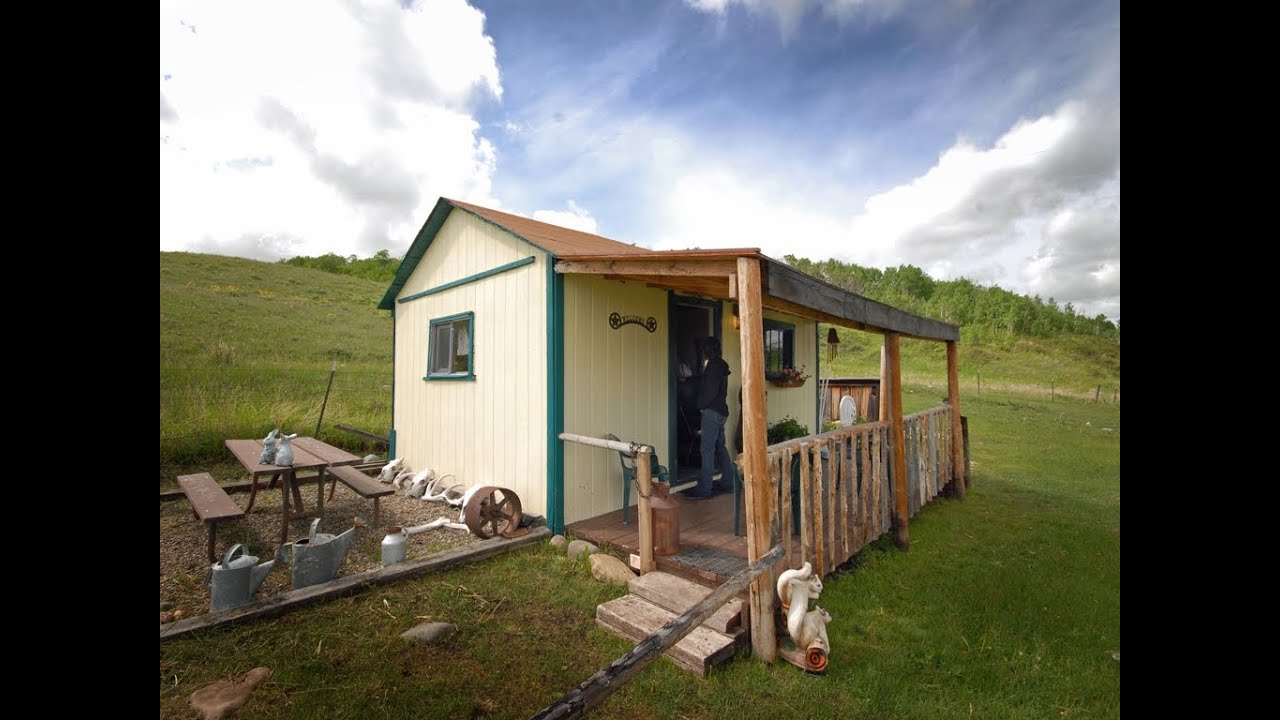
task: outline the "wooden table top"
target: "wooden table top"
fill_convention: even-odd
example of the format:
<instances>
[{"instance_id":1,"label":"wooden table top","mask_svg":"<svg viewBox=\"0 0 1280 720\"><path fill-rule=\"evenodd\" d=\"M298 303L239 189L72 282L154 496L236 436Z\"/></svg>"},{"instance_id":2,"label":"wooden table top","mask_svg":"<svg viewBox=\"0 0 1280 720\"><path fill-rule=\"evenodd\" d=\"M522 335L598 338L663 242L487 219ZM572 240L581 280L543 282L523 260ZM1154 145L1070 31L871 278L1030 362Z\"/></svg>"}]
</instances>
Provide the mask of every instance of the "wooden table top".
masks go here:
<instances>
[{"instance_id":1,"label":"wooden table top","mask_svg":"<svg viewBox=\"0 0 1280 720\"><path fill-rule=\"evenodd\" d=\"M361 462L362 458L340 448L330 445L313 437L299 437L292 441L293 447L302 449L323 460L330 466L339 466L355 464Z\"/></svg>"},{"instance_id":2,"label":"wooden table top","mask_svg":"<svg viewBox=\"0 0 1280 720\"><path fill-rule=\"evenodd\" d=\"M225 445L242 465L254 476L281 473L290 469L285 466L258 463L263 445L262 441L257 439L227 439ZM324 468L329 464L326 460L298 446L298 441L304 438L298 438L293 441L294 447L294 461L291 467L294 471Z\"/></svg>"}]
</instances>

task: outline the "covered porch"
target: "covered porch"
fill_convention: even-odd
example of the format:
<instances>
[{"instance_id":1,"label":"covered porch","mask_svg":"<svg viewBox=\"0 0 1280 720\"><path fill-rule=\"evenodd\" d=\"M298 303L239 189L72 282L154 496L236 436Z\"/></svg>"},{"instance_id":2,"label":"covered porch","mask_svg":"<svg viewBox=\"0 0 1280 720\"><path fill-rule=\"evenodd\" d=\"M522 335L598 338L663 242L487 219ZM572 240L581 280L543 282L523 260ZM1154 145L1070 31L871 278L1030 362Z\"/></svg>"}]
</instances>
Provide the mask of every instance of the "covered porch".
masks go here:
<instances>
[{"instance_id":1,"label":"covered porch","mask_svg":"<svg viewBox=\"0 0 1280 720\"><path fill-rule=\"evenodd\" d=\"M908 313L807 276L752 249L732 249L579 256L555 262L556 274L586 274L734 304L742 378L741 518L744 536L733 534L733 493L696 503L678 499L680 552L665 558L654 554L649 468L653 446L629 443L637 458L637 510L630 525L623 525L621 509L567 526L581 538L637 554L641 573L667 568L682 574L699 571L697 552L725 560L726 571L711 571L705 579L717 583L781 546L781 560L751 583L749 610L753 618L774 617L774 579L780 570L810 561L819 575L828 574L869 542L892 530L896 545L909 548L909 516L948 486L958 498L965 495L956 355L959 327ZM878 420L768 446L766 437L764 331L766 310L885 336ZM899 343L902 336L946 343L949 390L945 405L903 417ZM751 622L753 652L769 663L777 656L777 638L773 622ZM590 430L560 426L556 437L621 452L623 444L605 445L576 433ZM738 568L728 558L742 558Z\"/></svg>"}]
</instances>

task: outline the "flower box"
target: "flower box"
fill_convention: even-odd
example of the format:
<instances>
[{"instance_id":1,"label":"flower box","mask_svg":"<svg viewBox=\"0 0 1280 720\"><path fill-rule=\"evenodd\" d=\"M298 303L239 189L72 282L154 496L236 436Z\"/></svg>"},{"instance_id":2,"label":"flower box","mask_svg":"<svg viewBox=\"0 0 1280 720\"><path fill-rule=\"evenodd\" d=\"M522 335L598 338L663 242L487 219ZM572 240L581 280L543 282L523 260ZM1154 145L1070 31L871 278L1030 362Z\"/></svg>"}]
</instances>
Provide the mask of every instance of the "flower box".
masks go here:
<instances>
[{"instance_id":1,"label":"flower box","mask_svg":"<svg viewBox=\"0 0 1280 720\"><path fill-rule=\"evenodd\" d=\"M806 380L796 380L779 378L771 380L772 384L778 387L785 388L792 388L801 387L806 384Z\"/></svg>"}]
</instances>

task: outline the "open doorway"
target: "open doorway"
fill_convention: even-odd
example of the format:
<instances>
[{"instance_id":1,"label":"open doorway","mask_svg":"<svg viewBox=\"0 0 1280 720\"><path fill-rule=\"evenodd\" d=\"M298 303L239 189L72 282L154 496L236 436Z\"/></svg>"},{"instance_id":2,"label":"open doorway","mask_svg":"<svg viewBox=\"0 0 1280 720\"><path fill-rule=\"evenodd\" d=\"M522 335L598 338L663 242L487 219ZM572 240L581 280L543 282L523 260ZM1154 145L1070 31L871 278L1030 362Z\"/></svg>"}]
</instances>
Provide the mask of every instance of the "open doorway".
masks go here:
<instances>
[{"instance_id":1,"label":"open doorway","mask_svg":"<svg viewBox=\"0 0 1280 720\"><path fill-rule=\"evenodd\" d=\"M671 412L675 453L672 461L673 487L696 482L701 465L700 440L700 413L697 407L697 390L705 358L703 345L708 337L721 338L721 305L717 302L695 298L672 296L670 311L671 337L671 369L673 393Z\"/></svg>"}]
</instances>

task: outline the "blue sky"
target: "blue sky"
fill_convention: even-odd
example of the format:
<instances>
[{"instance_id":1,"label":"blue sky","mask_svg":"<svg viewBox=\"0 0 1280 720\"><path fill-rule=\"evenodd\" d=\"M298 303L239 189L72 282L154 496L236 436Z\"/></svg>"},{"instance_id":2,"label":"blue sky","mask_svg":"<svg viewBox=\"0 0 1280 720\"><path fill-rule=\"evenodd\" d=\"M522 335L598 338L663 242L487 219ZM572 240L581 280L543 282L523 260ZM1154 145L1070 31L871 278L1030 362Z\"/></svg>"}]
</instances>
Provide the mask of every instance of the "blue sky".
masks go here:
<instances>
[{"instance_id":1,"label":"blue sky","mask_svg":"<svg viewBox=\"0 0 1280 720\"><path fill-rule=\"evenodd\" d=\"M527 2L515 0L244 2L166 2L161 11L161 247L272 259L293 254L403 252L439 195L454 197L656 248L754 246L772 256L834 257L880 267L911 262L942 278L963 276L1119 318L1119 3L1112 1L718 0ZM300 11L308 15L305 34L294 21Z\"/></svg>"}]
</instances>

